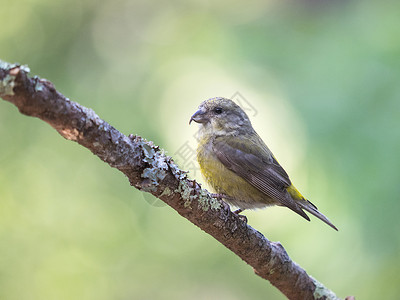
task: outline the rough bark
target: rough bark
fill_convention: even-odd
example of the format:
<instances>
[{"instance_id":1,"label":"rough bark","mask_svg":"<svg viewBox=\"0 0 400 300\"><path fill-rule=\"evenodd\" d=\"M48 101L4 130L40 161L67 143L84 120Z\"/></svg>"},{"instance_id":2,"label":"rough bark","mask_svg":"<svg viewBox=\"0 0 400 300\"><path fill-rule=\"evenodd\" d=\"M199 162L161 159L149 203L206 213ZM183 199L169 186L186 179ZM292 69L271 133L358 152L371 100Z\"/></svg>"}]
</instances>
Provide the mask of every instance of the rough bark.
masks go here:
<instances>
[{"instance_id":1,"label":"rough bark","mask_svg":"<svg viewBox=\"0 0 400 300\"><path fill-rule=\"evenodd\" d=\"M230 211L229 207L221 200L213 198L193 180L188 179L185 172L179 169L171 157L165 155L162 149L152 143L138 136L125 136L99 117L94 111L68 99L57 91L51 82L37 77L28 77L29 69L25 66L10 64L0 61L0 97L16 106L22 114L39 118L49 124L65 138L79 143L112 167L116 168L126 175L131 185L142 191L149 192L163 201L174 209L182 216L212 236L254 268L256 274L269 281L290 299L338 299L335 294L309 275L301 267L291 260L280 242L271 242L260 233L251 227L242 219Z\"/></svg>"}]
</instances>

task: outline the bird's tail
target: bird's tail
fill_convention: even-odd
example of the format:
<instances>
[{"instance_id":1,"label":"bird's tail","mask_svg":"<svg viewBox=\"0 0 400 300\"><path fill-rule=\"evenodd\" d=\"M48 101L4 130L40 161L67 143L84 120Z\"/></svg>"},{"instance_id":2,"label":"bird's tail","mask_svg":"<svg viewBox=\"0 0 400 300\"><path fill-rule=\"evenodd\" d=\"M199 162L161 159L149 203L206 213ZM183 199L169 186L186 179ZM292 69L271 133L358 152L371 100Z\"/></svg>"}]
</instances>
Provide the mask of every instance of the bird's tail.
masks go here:
<instances>
[{"instance_id":1,"label":"bird's tail","mask_svg":"<svg viewBox=\"0 0 400 300\"><path fill-rule=\"evenodd\" d=\"M309 201L305 199L297 202L298 205L303 209L312 214L330 226L337 231L339 230L331 223L329 219L320 212L318 210L316 206Z\"/></svg>"}]
</instances>

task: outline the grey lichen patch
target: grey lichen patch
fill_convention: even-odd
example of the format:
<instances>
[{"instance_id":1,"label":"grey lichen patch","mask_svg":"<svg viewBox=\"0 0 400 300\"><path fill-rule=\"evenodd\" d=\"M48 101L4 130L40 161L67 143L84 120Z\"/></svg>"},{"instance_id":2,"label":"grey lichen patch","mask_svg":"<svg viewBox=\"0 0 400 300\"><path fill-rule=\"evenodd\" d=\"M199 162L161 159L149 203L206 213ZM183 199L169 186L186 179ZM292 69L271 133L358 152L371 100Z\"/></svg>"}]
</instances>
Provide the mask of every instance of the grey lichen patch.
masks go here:
<instances>
[{"instance_id":1,"label":"grey lichen patch","mask_svg":"<svg viewBox=\"0 0 400 300\"><path fill-rule=\"evenodd\" d=\"M168 187L166 187L163 191L159 196L159 197L166 196L168 197L174 194L173 190L172 190Z\"/></svg>"},{"instance_id":2,"label":"grey lichen patch","mask_svg":"<svg viewBox=\"0 0 400 300\"><path fill-rule=\"evenodd\" d=\"M0 81L0 96L12 96L14 95L14 91L13 90L15 86L15 78L17 77L7 74L4 79Z\"/></svg>"},{"instance_id":3,"label":"grey lichen patch","mask_svg":"<svg viewBox=\"0 0 400 300\"><path fill-rule=\"evenodd\" d=\"M175 177L179 182L178 188L174 192L180 193L182 198L185 200L184 205L185 208L191 208L192 202L192 201L198 197L191 186L189 186L187 175L187 172L180 169L176 163L175 163L171 157L168 157L168 162L169 168L172 172Z\"/></svg>"},{"instance_id":4,"label":"grey lichen patch","mask_svg":"<svg viewBox=\"0 0 400 300\"><path fill-rule=\"evenodd\" d=\"M29 67L26 65L21 65L17 63L10 63L0 60L0 68L7 71L13 69L18 68L23 71L27 73L31 72L30 71Z\"/></svg>"},{"instance_id":5,"label":"grey lichen patch","mask_svg":"<svg viewBox=\"0 0 400 300\"><path fill-rule=\"evenodd\" d=\"M314 299L318 299L335 300L339 300L341 299L337 297L335 293L328 289L321 283L311 276L310 276L312 279L316 287L314 293L313 292Z\"/></svg>"},{"instance_id":6,"label":"grey lichen patch","mask_svg":"<svg viewBox=\"0 0 400 300\"><path fill-rule=\"evenodd\" d=\"M14 87L16 86L16 82L15 81L16 77L21 70L28 73L30 72L29 68L26 65L12 64L0 60L0 68L9 73L4 77L4 79L0 81L0 96L13 96L14 94Z\"/></svg>"},{"instance_id":7,"label":"grey lichen patch","mask_svg":"<svg viewBox=\"0 0 400 300\"><path fill-rule=\"evenodd\" d=\"M184 205L185 208L191 208L192 200L194 199L192 195L191 195L193 192L193 188L190 187L187 181L183 179L179 181L178 189L177 189L174 191L180 193L182 198L185 200Z\"/></svg>"},{"instance_id":8,"label":"grey lichen patch","mask_svg":"<svg viewBox=\"0 0 400 300\"><path fill-rule=\"evenodd\" d=\"M143 151L145 155L144 161L145 159L145 161L150 163L154 161L153 157L155 156L156 151L149 145L145 143L143 144L142 145Z\"/></svg>"},{"instance_id":9,"label":"grey lichen patch","mask_svg":"<svg viewBox=\"0 0 400 300\"><path fill-rule=\"evenodd\" d=\"M221 208L221 203L216 199L210 196L210 195L207 191L202 189L198 192L190 185L185 173L185 177L179 181L179 187L174 191L180 193L182 197L185 201L183 206L190 209L194 200L197 200L198 205L203 211L207 211L210 209L216 210Z\"/></svg>"},{"instance_id":10,"label":"grey lichen patch","mask_svg":"<svg viewBox=\"0 0 400 300\"><path fill-rule=\"evenodd\" d=\"M158 180L160 177L158 170L157 170L153 168L146 168L141 175L142 178L149 179L147 180L143 180L141 187L141 190L147 192L153 192L157 191L158 181Z\"/></svg>"},{"instance_id":11,"label":"grey lichen patch","mask_svg":"<svg viewBox=\"0 0 400 300\"><path fill-rule=\"evenodd\" d=\"M36 76L34 76L35 82L35 87L34 85L35 92L41 92L45 90L45 86L41 80Z\"/></svg>"},{"instance_id":12,"label":"grey lichen patch","mask_svg":"<svg viewBox=\"0 0 400 300\"><path fill-rule=\"evenodd\" d=\"M210 209L214 210L218 210L222 208L222 203L217 199L211 196L207 191L202 189L199 194L199 198L198 203L199 201L199 206L205 211L209 210Z\"/></svg>"},{"instance_id":13,"label":"grey lichen patch","mask_svg":"<svg viewBox=\"0 0 400 300\"><path fill-rule=\"evenodd\" d=\"M198 198L199 207L204 211L208 211L210 208L211 207L210 202L212 198L211 196L206 193L202 190L199 194L199 200Z\"/></svg>"},{"instance_id":14,"label":"grey lichen patch","mask_svg":"<svg viewBox=\"0 0 400 300\"><path fill-rule=\"evenodd\" d=\"M222 208L222 206L221 202L217 199L213 197L210 197L209 201L210 207L210 208L214 210L218 210Z\"/></svg>"},{"instance_id":15,"label":"grey lichen patch","mask_svg":"<svg viewBox=\"0 0 400 300\"><path fill-rule=\"evenodd\" d=\"M183 180L187 179L187 173L189 172L181 170L178 166L173 160L171 157L168 157L168 163L169 167L176 179L180 181Z\"/></svg>"},{"instance_id":16,"label":"grey lichen patch","mask_svg":"<svg viewBox=\"0 0 400 300\"><path fill-rule=\"evenodd\" d=\"M26 65L19 65L20 70L25 71L23 72L29 73L30 72L30 68Z\"/></svg>"},{"instance_id":17,"label":"grey lichen patch","mask_svg":"<svg viewBox=\"0 0 400 300\"><path fill-rule=\"evenodd\" d=\"M7 62L0 60L0 68L5 70L9 70L10 69L18 66L18 64L11 64Z\"/></svg>"},{"instance_id":18,"label":"grey lichen patch","mask_svg":"<svg viewBox=\"0 0 400 300\"><path fill-rule=\"evenodd\" d=\"M206 198L208 197L202 197L201 199L200 197L198 203L200 208L204 211L208 211L210 208L209 199Z\"/></svg>"},{"instance_id":19,"label":"grey lichen patch","mask_svg":"<svg viewBox=\"0 0 400 300\"><path fill-rule=\"evenodd\" d=\"M144 156L143 160L149 164L150 166L144 169L143 174L142 172L141 177L145 179L140 186L141 190L148 192L156 192L161 181L166 177L168 168L168 164L166 162L167 158L161 150L151 142L149 142L144 139L137 139L136 142L142 145L143 152Z\"/></svg>"}]
</instances>

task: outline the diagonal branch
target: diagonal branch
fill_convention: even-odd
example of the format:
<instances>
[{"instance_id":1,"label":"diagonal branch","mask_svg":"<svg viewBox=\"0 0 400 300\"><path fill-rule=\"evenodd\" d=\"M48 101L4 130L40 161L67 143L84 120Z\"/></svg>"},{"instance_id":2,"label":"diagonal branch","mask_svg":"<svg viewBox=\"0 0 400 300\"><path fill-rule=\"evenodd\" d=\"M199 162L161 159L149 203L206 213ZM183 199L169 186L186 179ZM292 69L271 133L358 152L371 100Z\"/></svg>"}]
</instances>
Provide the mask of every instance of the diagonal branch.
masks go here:
<instances>
[{"instance_id":1,"label":"diagonal branch","mask_svg":"<svg viewBox=\"0 0 400 300\"><path fill-rule=\"evenodd\" d=\"M142 191L149 192L163 201L174 209L182 216L212 236L254 268L256 274L269 281L290 299L338 299L335 294L305 272L301 267L291 260L280 242L271 242L260 233L248 225L229 209L223 201L213 198L193 180L188 179L185 172L179 169L171 157L165 155L162 149L152 143L138 136L126 136L101 119L94 111L68 99L57 91L51 82L37 77L28 77L29 69L25 66L10 64L0 61L0 97L14 104L22 114L39 118L49 124L65 138L79 143L112 167L116 168L126 175L131 185Z\"/></svg>"}]
</instances>

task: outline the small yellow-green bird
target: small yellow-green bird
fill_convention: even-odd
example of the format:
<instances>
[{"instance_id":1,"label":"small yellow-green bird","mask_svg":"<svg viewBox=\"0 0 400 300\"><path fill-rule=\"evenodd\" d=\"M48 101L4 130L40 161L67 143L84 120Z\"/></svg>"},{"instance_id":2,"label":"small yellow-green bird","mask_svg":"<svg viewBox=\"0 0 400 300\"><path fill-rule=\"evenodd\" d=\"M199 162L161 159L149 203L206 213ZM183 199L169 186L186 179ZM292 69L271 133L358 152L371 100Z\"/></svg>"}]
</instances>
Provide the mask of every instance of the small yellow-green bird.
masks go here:
<instances>
[{"instance_id":1,"label":"small yellow-green bird","mask_svg":"<svg viewBox=\"0 0 400 300\"><path fill-rule=\"evenodd\" d=\"M246 113L236 104L232 100L224 98L212 98L201 103L198 109L191 117L189 124L193 121L201 124L199 134L199 142L197 150L197 157L202 174L207 182L215 191L218 195L229 203L239 208L239 212L245 209L254 209L273 205L286 206L307 220L311 221L303 209L317 217L336 230L338 229L322 214L318 211L316 206L302 196L298 190L292 185L288 175L275 158L273 154L255 131Z\"/></svg>"}]
</instances>

